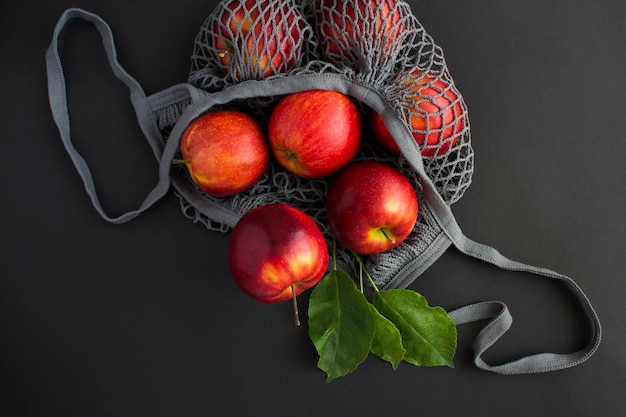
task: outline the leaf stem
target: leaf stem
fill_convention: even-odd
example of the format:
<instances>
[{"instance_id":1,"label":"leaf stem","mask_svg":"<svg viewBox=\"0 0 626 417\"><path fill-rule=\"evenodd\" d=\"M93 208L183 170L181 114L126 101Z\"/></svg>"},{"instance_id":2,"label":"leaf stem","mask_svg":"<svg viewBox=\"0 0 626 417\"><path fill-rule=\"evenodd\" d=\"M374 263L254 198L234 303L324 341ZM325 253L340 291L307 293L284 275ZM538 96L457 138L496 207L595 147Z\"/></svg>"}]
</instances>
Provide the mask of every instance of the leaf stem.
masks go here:
<instances>
[{"instance_id":1,"label":"leaf stem","mask_svg":"<svg viewBox=\"0 0 626 417\"><path fill-rule=\"evenodd\" d=\"M365 267L361 258L357 253L353 252L352 253L355 258L359 264L360 265L360 269L361 271L365 271L366 277L367 275L368 280L376 292L380 292L376 285L373 279Z\"/></svg>"},{"instance_id":2,"label":"leaf stem","mask_svg":"<svg viewBox=\"0 0 626 417\"><path fill-rule=\"evenodd\" d=\"M333 270L337 271L336 253L336 240L333 236Z\"/></svg>"},{"instance_id":3,"label":"leaf stem","mask_svg":"<svg viewBox=\"0 0 626 417\"><path fill-rule=\"evenodd\" d=\"M363 273L363 266L360 262L359 264L360 265L359 270L359 279L360 289L361 293L364 293Z\"/></svg>"}]
</instances>

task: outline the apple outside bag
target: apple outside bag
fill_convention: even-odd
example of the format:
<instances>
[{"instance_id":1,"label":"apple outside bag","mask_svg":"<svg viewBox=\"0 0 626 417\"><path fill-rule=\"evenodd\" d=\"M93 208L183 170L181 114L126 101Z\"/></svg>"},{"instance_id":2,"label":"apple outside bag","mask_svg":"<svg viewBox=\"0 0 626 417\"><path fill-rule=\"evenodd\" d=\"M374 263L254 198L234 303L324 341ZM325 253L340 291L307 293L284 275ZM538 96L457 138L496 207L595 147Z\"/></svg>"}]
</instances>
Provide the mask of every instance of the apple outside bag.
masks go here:
<instances>
[{"instance_id":1,"label":"apple outside bag","mask_svg":"<svg viewBox=\"0 0 626 417\"><path fill-rule=\"evenodd\" d=\"M266 40L287 34L289 49L280 58L254 62L238 44L218 44L216 34L225 39L236 36L241 27L233 27L224 22L240 11L225 0L216 7L203 24L195 40L190 74L187 81L148 96L118 62L111 29L103 19L82 9L68 9L61 16L54 30L52 42L46 54L50 106L64 146L82 179L94 207L104 220L117 224L127 222L145 211L172 189L180 199L183 215L213 231L228 232L249 209L270 203L284 202L298 207L314 219L330 243L332 238L327 224L323 198L328 190L328 179L304 179L289 173L272 163L255 186L235 196L223 198L212 197L200 191L193 183L184 167L173 165L184 129L197 117L211 109L228 108L249 111L262 124L267 122L269 111L277 100L286 94L315 89L334 90L350 96L365 111L379 114L391 138L396 142L400 155L394 155L375 144L363 143L354 161L377 160L393 164L406 176L414 187L420 205L418 221L412 233L403 243L388 251L367 258L366 265L379 289L406 288L451 246L465 254L490 263L504 270L523 272L561 281L576 297L589 322L590 334L587 346L573 353L538 353L497 365L487 364L481 356L511 327L512 318L506 305L499 301L485 301L450 310L449 314L456 325L483 320L489 320L474 343L474 361L477 368L501 374L540 373L572 367L589 359L598 348L601 338L600 321L587 296L571 278L550 270L517 262L505 257L492 247L478 243L465 236L455 220L451 206L460 199L471 182L473 170L473 154L467 108L446 66L442 49L436 45L403 1L383 0L374 8L342 8L346 1L330 0L312 1L267 0L251 2L260 14L268 8L274 11L263 29L244 36L264 36ZM138 208L116 217L109 216L100 204L88 164L73 145L70 130L65 79L58 51L58 38L68 22L75 19L88 21L98 29L111 67L116 77L128 87L139 124L159 166L159 180ZM434 92L430 103L419 101L420 112L428 112L433 103L441 107L434 117L412 118L411 104L427 90ZM338 268L353 272L357 266L349 252L338 250ZM421 132L422 128L415 120L435 125L439 138ZM257 56L269 55L272 41L256 47ZM337 10L343 11L342 28L333 17ZM365 30L358 24L364 20L373 25ZM340 36L347 26L351 36ZM265 30L268 25L282 29Z\"/></svg>"}]
</instances>

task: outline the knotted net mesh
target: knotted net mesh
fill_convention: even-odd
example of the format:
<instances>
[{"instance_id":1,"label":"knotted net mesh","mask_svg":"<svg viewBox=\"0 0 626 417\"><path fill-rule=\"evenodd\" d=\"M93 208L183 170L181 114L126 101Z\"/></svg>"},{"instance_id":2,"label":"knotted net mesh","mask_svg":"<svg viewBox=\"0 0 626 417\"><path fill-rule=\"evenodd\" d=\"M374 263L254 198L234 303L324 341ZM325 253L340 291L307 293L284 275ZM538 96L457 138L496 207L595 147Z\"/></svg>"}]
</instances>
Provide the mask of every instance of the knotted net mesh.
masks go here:
<instances>
[{"instance_id":1,"label":"knotted net mesh","mask_svg":"<svg viewBox=\"0 0 626 417\"><path fill-rule=\"evenodd\" d=\"M383 97L410 131L420 150L425 171L446 203L450 205L460 199L471 181L473 161L467 108L450 75L441 49L426 32L405 2L396 0L224 0L208 15L195 40L188 83L208 92L219 92L249 80L278 80L304 74L334 74L371 89ZM183 167L175 168L175 175L185 179L187 187L194 189L193 201L181 195L181 208L186 216L212 230L228 231L231 226L216 222L202 207L202 200L209 200L240 216L255 207L274 202L291 204L309 214L317 223L331 246L332 238L325 212L325 199L334 175L314 180L297 177L272 160L262 178L250 189L232 197L218 198L206 195L193 184ZM431 217L428 206L422 203L422 189L418 175L398 149L377 139L374 129L365 127L360 150L351 163L373 159L390 163L400 169L413 185L420 202L418 221L411 235L401 244L386 252L368 257L365 263L378 286L384 288L407 262L421 255L441 233L441 229ZM225 108L240 110L254 117L265 130L272 108L282 96L260 97L251 94L248 98L215 106L207 111ZM341 267L356 270L353 255L338 249L338 262ZM366 103L356 102L364 121L378 116ZM165 131L176 118L169 114L160 120Z\"/></svg>"}]
</instances>

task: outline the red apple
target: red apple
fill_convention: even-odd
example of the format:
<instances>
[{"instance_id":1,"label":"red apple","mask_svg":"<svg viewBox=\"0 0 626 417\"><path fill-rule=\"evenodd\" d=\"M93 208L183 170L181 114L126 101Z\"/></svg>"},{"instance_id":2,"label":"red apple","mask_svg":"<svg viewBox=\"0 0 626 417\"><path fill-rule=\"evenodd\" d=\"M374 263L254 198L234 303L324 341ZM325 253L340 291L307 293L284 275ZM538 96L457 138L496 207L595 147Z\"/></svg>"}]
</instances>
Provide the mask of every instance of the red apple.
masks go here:
<instances>
[{"instance_id":1,"label":"red apple","mask_svg":"<svg viewBox=\"0 0 626 417\"><path fill-rule=\"evenodd\" d=\"M414 189L406 177L397 169L388 164L375 161L358 162L345 169L331 186L327 198L327 214L330 227L336 239L344 246L353 252L366 255L379 253L390 249L400 244L412 231L416 223L418 212L418 202Z\"/></svg>"},{"instance_id":2,"label":"red apple","mask_svg":"<svg viewBox=\"0 0 626 417\"><path fill-rule=\"evenodd\" d=\"M236 80L249 79L260 79L278 73L285 72L291 68L300 60L307 24L305 20L294 3L287 1L278 2L270 0L232 0L221 3L214 11L211 28L214 48L217 60L226 73L231 74Z\"/></svg>"},{"instance_id":3,"label":"red apple","mask_svg":"<svg viewBox=\"0 0 626 417\"><path fill-rule=\"evenodd\" d=\"M363 54L389 54L391 49L398 44L398 39L405 29L403 21L404 9L397 7L395 0L321 0L316 7L316 20L319 40L324 52L330 60L344 62L344 58L348 57L352 61L360 59Z\"/></svg>"},{"instance_id":4,"label":"red apple","mask_svg":"<svg viewBox=\"0 0 626 417\"><path fill-rule=\"evenodd\" d=\"M232 277L240 288L253 299L263 303L278 303L293 299L297 322L296 296L316 284L326 273L329 260L326 242L318 226L307 214L292 206L281 203L273 203L255 208L247 212L234 226L228 244L228 261Z\"/></svg>"},{"instance_id":5,"label":"red apple","mask_svg":"<svg viewBox=\"0 0 626 417\"><path fill-rule=\"evenodd\" d=\"M208 113L192 121L183 133L180 143L180 148L182 159L174 162L185 163L192 180L201 190L210 195L220 197L230 196L248 189L258 181L266 169L269 159L269 152L265 136L261 128L255 120L247 115L238 111L226 110L221 110Z\"/></svg>"},{"instance_id":6,"label":"red apple","mask_svg":"<svg viewBox=\"0 0 626 417\"><path fill-rule=\"evenodd\" d=\"M422 156L428 157L445 155L461 136L465 126L465 111L460 94L454 85L431 74L415 70L403 84L410 90L410 99L415 105L409 109L409 119L413 136L420 147ZM390 152L394 154L399 154L400 150L393 138L388 132L380 115L374 112L371 119L371 125L374 135L383 146Z\"/></svg>"},{"instance_id":7,"label":"red apple","mask_svg":"<svg viewBox=\"0 0 626 417\"><path fill-rule=\"evenodd\" d=\"M270 116L268 130L268 137L271 149L279 163L288 170L302 177L317 178L336 172L354 157L360 145L361 123L359 112L355 105L349 97L339 92L328 90L309 90L288 95L282 98L275 107Z\"/></svg>"},{"instance_id":8,"label":"red apple","mask_svg":"<svg viewBox=\"0 0 626 417\"><path fill-rule=\"evenodd\" d=\"M394 155L400 155L401 152L398 146L393 137L389 132L386 127L384 120L380 114L372 110L370 118L370 125L374 137L385 150Z\"/></svg>"}]
</instances>

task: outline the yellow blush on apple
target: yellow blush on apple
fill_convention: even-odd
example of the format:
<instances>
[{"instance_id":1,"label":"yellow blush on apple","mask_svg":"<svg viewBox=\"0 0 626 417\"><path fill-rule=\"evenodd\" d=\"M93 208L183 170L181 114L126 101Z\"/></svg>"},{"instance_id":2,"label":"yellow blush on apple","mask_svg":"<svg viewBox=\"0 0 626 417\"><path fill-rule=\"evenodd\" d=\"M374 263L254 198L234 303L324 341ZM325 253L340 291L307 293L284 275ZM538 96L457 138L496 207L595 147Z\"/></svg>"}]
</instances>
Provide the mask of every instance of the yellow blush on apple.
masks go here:
<instances>
[{"instance_id":1,"label":"yellow blush on apple","mask_svg":"<svg viewBox=\"0 0 626 417\"><path fill-rule=\"evenodd\" d=\"M183 133L180 143L181 160L175 161L186 165L192 180L203 192L216 197L224 197L233 195L252 187L260 178L263 174L269 161L269 151L265 136L259 124L251 117L239 111L227 110L220 110L207 113L192 121Z\"/></svg>"},{"instance_id":2,"label":"yellow blush on apple","mask_svg":"<svg viewBox=\"0 0 626 417\"><path fill-rule=\"evenodd\" d=\"M418 214L418 201L413 187L406 177L396 168L388 164L376 161L357 162L343 170L330 188L327 198L326 210L330 227L336 239L346 248L356 253L366 255L379 253L391 249L405 240L414 228Z\"/></svg>"}]
</instances>

